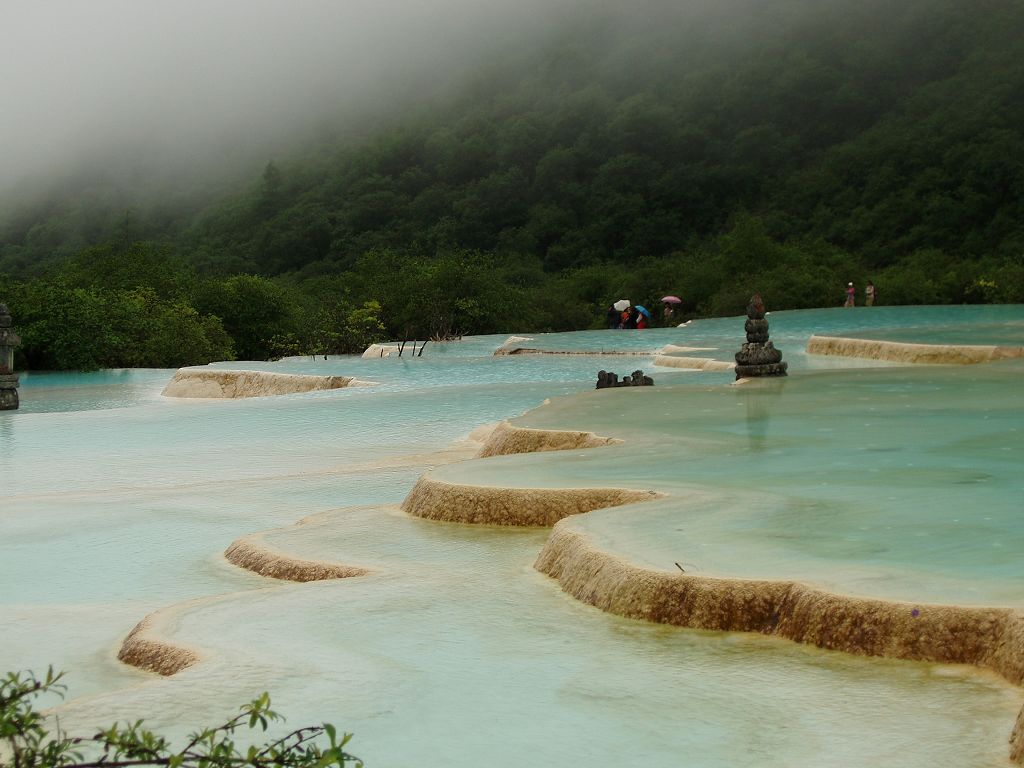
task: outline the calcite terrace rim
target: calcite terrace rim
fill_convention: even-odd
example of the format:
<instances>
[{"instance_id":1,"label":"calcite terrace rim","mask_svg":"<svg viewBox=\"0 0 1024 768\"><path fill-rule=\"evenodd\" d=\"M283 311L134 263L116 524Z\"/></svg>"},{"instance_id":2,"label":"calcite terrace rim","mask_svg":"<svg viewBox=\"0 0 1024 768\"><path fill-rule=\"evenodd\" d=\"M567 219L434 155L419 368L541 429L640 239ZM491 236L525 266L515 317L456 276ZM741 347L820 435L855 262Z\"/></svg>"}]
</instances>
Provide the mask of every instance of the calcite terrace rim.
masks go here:
<instances>
[{"instance_id":1,"label":"calcite terrace rim","mask_svg":"<svg viewBox=\"0 0 1024 768\"><path fill-rule=\"evenodd\" d=\"M177 370L161 392L162 397L173 399L200 400L224 400L279 396L353 387L374 386L375 382L363 381L350 376L302 374L244 369L223 369L204 367L185 367ZM257 384L266 385L260 388Z\"/></svg>"},{"instance_id":2,"label":"calcite terrace rim","mask_svg":"<svg viewBox=\"0 0 1024 768\"><path fill-rule=\"evenodd\" d=\"M593 544L584 532L571 528L568 519L555 524L533 567L556 581L565 593L602 611L627 618L702 630L755 632L821 648L861 655L934 663L967 664L991 670L1013 685L1024 686L1024 611L1000 606L967 606L912 602L844 595L796 580L736 578L674 572L640 566ZM1011 761L1024 766L1024 710L1023 706L1009 735Z\"/></svg>"},{"instance_id":3,"label":"calcite terrace rim","mask_svg":"<svg viewBox=\"0 0 1024 768\"><path fill-rule=\"evenodd\" d=\"M268 545L264 539L267 534L284 531L289 528L280 528L247 535L236 540L224 551L223 556L232 565L267 578L299 583L366 576L374 572L371 568L329 561L295 557ZM304 521L299 521L293 528L305 525Z\"/></svg>"},{"instance_id":4,"label":"calcite terrace rim","mask_svg":"<svg viewBox=\"0 0 1024 768\"><path fill-rule=\"evenodd\" d=\"M708 372L730 372L735 370L735 363L718 360L714 358L692 357L673 355L657 355L654 360L654 365L661 367L667 367Z\"/></svg>"},{"instance_id":5,"label":"calcite terrace rim","mask_svg":"<svg viewBox=\"0 0 1024 768\"><path fill-rule=\"evenodd\" d=\"M302 519L291 525L246 535L233 542L222 554L223 558L234 566L262 577L295 584L360 577L376 574L379 570L360 566L296 557L269 546L263 541L263 537L271 533L284 532L308 525L318 525L328 513L317 513ZM162 625L181 612L197 605L215 601L231 595L213 595L167 606L147 615L135 625L122 642L116 658L121 662L139 669L168 677L205 660L208 655L197 648L176 643L161 636Z\"/></svg>"},{"instance_id":6,"label":"calcite terrace rim","mask_svg":"<svg viewBox=\"0 0 1024 768\"><path fill-rule=\"evenodd\" d=\"M834 336L812 335L807 342L806 352L810 354L880 360L922 365L969 365L1024 357L1024 347L984 345L914 343Z\"/></svg>"},{"instance_id":7,"label":"calcite terrace rim","mask_svg":"<svg viewBox=\"0 0 1024 768\"><path fill-rule=\"evenodd\" d=\"M507 419L495 425L488 435L476 458L486 458L494 456L565 450L587 449L622 444L622 439L602 436L590 431L543 429L524 427L511 424Z\"/></svg>"},{"instance_id":8,"label":"calcite terrace rim","mask_svg":"<svg viewBox=\"0 0 1024 768\"><path fill-rule=\"evenodd\" d=\"M641 567L593 545L588 538L562 520L569 516L666 496L660 492L610 488L517 488L460 484L437 479L425 472L400 506L406 514L430 520L498 526L554 526L533 567L557 581L564 592L587 604L616 615L698 629L759 632L826 649L914 661L970 664L989 668L1014 685L1024 684L1024 613L1010 608L926 604L845 595L793 580L762 580L681 574ZM529 501L532 494L541 494L546 509L559 508L554 513L522 518L510 512L509 501ZM155 640L152 652L171 655L183 650L183 665L169 672L135 663L142 668L169 675L198 661L191 650ZM1024 707L1010 735L1011 760L1024 766ZM679 600L679 591L703 595L714 609L705 608L703 613L671 614L687 610L686 599ZM629 588L638 589L648 597L641 603L620 611L611 604ZM619 503L580 504L578 495L594 494L607 500L617 494L628 494ZM147 616L124 642L139 634L139 643L147 640ZM497 514L477 514L477 507L496 507ZM930 628L927 635L915 637L911 631L923 626ZM538 433L573 431L513 427ZM809 617L828 616L812 626ZM957 636L961 643L955 647L946 640ZM126 661L124 645L119 658ZM537 452L528 448L514 453Z\"/></svg>"},{"instance_id":9,"label":"calcite terrace rim","mask_svg":"<svg viewBox=\"0 0 1024 768\"><path fill-rule=\"evenodd\" d=\"M401 504L402 511L414 517L442 522L511 527L550 527L562 518L604 508L621 506L660 498L665 495L655 491L609 487L565 488L517 488L456 483L438 479L425 472Z\"/></svg>"},{"instance_id":10,"label":"calcite terrace rim","mask_svg":"<svg viewBox=\"0 0 1024 768\"><path fill-rule=\"evenodd\" d=\"M175 643L160 636L158 625L165 621L167 613L183 606L176 606L172 608L164 608L147 615L135 625L122 642L117 655L118 660L130 666L166 677L171 676L202 661L206 656L196 648Z\"/></svg>"},{"instance_id":11,"label":"calcite terrace rim","mask_svg":"<svg viewBox=\"0 0 1024 768\"><path fill-rule=\"evenodd\" d=\"M864 655L923 662L968 664L989 669L1013 685L1024 686L1024 612L1009 607L921 603L839 593L797 580L708 576L644 568L592 544L585 534L571 527L570 515L584 515L593 508L566 513L553 523L552 530L534 564L536 570L556 580L563 591L578 600L606 612L630 618L694 629L758 632L825 649ZM415 496L422 483L428 483L445 501L428 509L430 519L459 518L451 508L458 505L460 494L480 489L502 490L491 486L465 486L429 478L425 473L402 505L404 511L417 515ZM1022 706L1009 738L1011 761L1024 766L1024 710ZM630 592L644 594L643 603L616 607L615 600ZM686 612L686 595L696 593L705 600L702 610Z\"/></svg>"}]
</instances>

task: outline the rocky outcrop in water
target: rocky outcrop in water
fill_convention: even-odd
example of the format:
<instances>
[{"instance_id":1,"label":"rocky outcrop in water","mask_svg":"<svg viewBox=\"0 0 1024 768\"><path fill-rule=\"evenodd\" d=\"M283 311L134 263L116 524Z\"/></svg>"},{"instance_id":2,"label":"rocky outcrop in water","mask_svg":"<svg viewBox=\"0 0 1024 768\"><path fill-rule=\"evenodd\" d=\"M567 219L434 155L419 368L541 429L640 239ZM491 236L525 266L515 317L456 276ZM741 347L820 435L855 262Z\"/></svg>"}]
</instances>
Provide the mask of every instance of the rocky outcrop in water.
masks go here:
<instances>
[{"instance_id":1,"label":"rocky outcrop in water","mask_svg":"<svg viewBox=\"0 0 1024 768\"><path fill-rule=\"evenodd\" d=\"M747 308L747 319L745 323L746 341L735 356L736 361L735 372L737 379L755 377L786 376L788 364L782 361L782 353L774 347L769 338L765 307L759 294L753 294Z\"/></svg>"},{"instance_id":2,"label":"rocky outcrop in water","mask_svg":"<svg viewBox=\"0 0 1024 768\"><path fill-rule=\"evenodd\" d=\"M598 374L596 389L637 386L653 386L654 383L652 378L644 375L642 370L637 370L620 380L615 372L607 372L601 369Z\"/></svg>"}]
</instances>

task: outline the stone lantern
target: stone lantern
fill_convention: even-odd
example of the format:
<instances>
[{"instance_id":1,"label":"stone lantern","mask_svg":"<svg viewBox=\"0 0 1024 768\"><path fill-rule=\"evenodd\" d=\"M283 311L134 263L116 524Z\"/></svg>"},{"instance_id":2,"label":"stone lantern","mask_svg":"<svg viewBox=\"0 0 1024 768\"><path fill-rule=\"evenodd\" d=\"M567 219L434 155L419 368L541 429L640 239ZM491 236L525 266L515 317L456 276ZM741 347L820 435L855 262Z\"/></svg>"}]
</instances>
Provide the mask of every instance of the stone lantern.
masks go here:
<instances>
[{"instance_id":1,"label":"stone lantern","mask_svg":"<svg viewBox=\"0 0 1024 768\"><path fill-rule=\"evenodd\" d=\"M14 349L20 345L21 339L11 326L12 320L6 305L0 302L0 410L13 410L19 408L19 399L17 390L19 383L18 377L14 372L14 363L13 359Z\"/></svg>"}]
</instances>

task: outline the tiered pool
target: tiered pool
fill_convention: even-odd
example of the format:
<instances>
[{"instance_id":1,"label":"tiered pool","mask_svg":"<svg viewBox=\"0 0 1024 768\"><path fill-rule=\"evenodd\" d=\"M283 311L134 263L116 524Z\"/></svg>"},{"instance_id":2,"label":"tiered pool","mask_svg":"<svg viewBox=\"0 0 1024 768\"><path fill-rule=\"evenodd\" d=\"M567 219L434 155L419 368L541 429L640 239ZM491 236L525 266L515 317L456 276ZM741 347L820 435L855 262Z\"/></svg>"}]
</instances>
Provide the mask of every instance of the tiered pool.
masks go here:
<instances>
[{"instance_id":1,"label":"tiered pool","mask_svg":"<svg viewBox=\"0 0 1024 768\"><path fill-rule=\"evenodd\" d=\"M924 342L1020 345L1024 307L944 307L771 313L771 337L791 364L788 380L731 387L732 374L652 368L653 352L668 344L701 349L690 354L729 360L742 338L742 319L701 320L683 328L537 335L517 346L596 355L494 355L507 336L428 345L422 357L301 359L222 366L357 377L378 386L238 401L175 401L159 396L171 370L24 376L22 411L0 414L0 623L0 667L67 668L71 690L60 721L71 728L139 717L180 734L268 688L292 725L327 720L357 734L352 749L371 765L553 765L1006 766L1006 739L1021 702L1021 692L985 670L849 656L759 635L695 631L618 618L577 602L532 567L549 531L430 522L405 515L397 507L423 473L452 482L505 487L612 486L660 491L659 500L589 513L567 521L614 554L642 565L730 577L798 579L833 591L905 601L1020 607L1024 603L1021 456L1024 419L1020 360L968 367L918 367L808 356L802 350L810 334L828 334ZM625 441L605 448L473 460L472 429L529 412L515 423L533 427L590 430ZM279 552L366 567L367 577L299 584L270 580L227 564L220 553L242 535L277 528L263 540ZM156 633L200 653L201 662L165 679L116 660L122 638L153 611ZM654 374L655 388L591 391L598 368Z\"/></svg>"}]
</instances>

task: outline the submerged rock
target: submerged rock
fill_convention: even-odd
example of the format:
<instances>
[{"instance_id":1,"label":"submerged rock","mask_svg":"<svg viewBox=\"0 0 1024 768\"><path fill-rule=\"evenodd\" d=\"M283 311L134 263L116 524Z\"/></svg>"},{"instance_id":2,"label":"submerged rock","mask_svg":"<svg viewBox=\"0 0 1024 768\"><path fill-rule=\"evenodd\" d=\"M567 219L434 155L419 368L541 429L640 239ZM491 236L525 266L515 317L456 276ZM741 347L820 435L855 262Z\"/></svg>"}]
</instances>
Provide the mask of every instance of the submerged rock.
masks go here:
<instances>
[{"instance_id":1,"label":"submerged rock","mask_svg":"<svg viewBox=\"0 0 1024 768\"><path fill-rule=\"evenodd\" d=\"M618 375L613 372L607 372L601 369L598 373L596 389L617 387L640 386L653 386L654 383L652 378L644 375L642 370L637 370L627 377L619 380Z\"/></svg>"}]
</instances>

